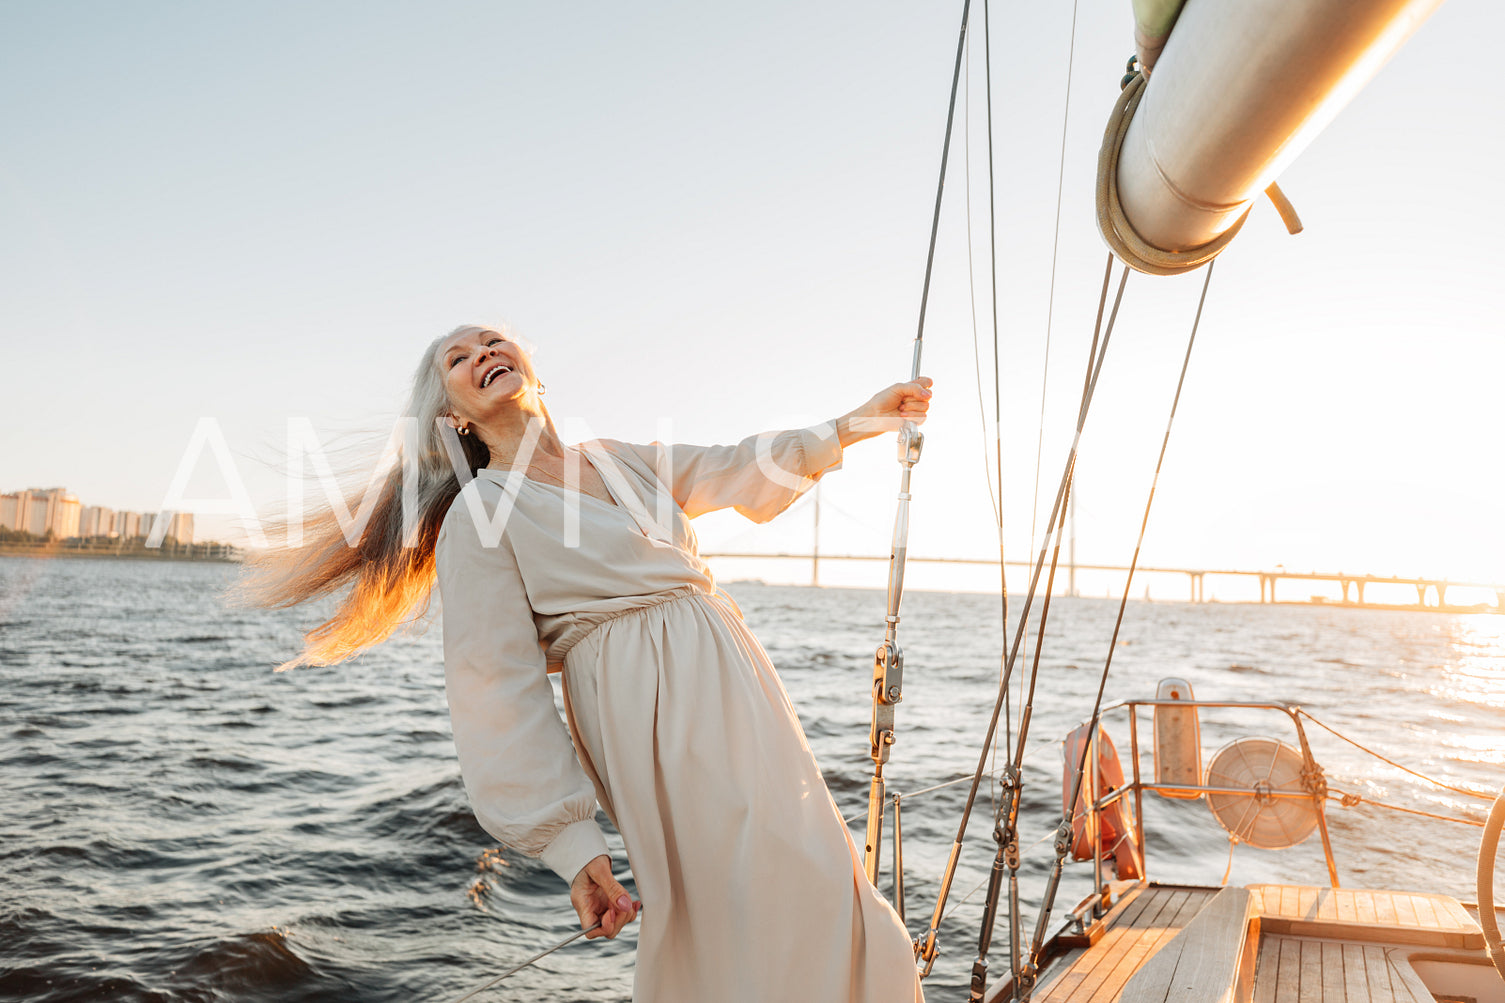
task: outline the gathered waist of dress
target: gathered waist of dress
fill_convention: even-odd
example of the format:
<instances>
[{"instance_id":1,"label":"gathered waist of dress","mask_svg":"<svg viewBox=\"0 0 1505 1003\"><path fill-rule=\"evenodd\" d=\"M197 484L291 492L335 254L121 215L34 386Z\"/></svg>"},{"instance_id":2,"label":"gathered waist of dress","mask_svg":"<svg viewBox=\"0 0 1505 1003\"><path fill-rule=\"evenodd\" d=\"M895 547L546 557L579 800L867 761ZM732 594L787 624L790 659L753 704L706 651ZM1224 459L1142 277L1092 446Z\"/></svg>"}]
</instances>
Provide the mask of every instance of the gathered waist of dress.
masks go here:
<instances>
[{"instance_id":1,"label":"gathered waist of dress","mask_svg":"<svg viewBox=\"0 0 1505 1003\"><path fill-rule=\"evenodd\" d=\"M569 651L600 627L622 617L641 613L670 602L688 599L718 599L726 603L740 619L743 615L736 602L721 588L708 591L698 585L687 585L646 596L630 597L620 608L612 608L572 615L568 624L547 645L546 658L551 672L561 668Z\"/></svg>"}]
</instances>

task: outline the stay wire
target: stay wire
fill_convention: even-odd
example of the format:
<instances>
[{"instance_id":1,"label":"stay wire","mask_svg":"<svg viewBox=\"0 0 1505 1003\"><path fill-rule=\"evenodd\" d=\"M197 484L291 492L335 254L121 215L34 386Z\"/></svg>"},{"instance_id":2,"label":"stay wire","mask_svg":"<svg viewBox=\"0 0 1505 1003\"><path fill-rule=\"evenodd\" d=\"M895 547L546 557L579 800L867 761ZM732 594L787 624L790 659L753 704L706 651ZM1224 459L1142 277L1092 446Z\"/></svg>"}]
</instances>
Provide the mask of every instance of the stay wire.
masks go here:
<instances>
[{"instance_id":1,"label":"stay wire","mask_svg":"<svg viewBox=\"0 0 1505 1003\"><path fill-rule=\"evenodd\" d=\"M996 529L999 568L1001 636L1006 638L1008 631L1008 597L1002 499L1001 416L1000 367L996 241L995 178L991 100L989 0L983 0L983 41L985 53L985 86L988 151L989 252L992 352L993 421L989 426L984 399L977 319L971 200L970 141L972 117L970 111L970 38L967 47L964 99L964 153L969 296L977 396L983 436L984 471ZM1006 695L1004 711L1005 746L1012 746L1012 711ZM994 456L991 466L986 443L990 433L993 440ZM1000 652L999 679L1003 678L1004 658ZM992 805L995 817L998 809L995 796ZM993 763L996 768L996 742L993 748ZM994 487L995 469L997 473L997 491Z\"/></svg>"},{"instance_id":2,"label":"stay wire","mask_svg":"<svg viewBox=\"0 0 1505 1003\"><path fill-rule=\"evenodd\" d=\"M1099 681L1087 734L1087 740L1083 742L1071 792L1065 802L1074 808L1080 796L1089 753L1096 746L1092 740L1100 726L1103 699L1135 572L1140 557L1155 494L1183 390L1215 263L1209 262L1168 417L1133 553ZM1051 903L1047 901L1041 915L1048 916ZM1035 940L1039 943L1040 933L1037 929Z\"/></svg>"},{"instance_id":3,"label":"stay wire","mask_svg":"<svg viewBox=\"0 0 1505 1003\"><path fill-rule=\"evenodd\" d=\"M971 130L970 91L970 57L971 45L969 41L964 72L966 82L963 93L964 130L964 184L968 285L975 381L979 419L983 434L983 454L986 485L995 523L1000 520L999 498L994 488L994 474L987 446L988 428L982 376L981 355L976 304L974 246L972 223L970 134ZM997 343L995 321L994 340L994 369L995 401L997 372L996 353ZM984 32L986 28L987 0L984 0Z\"/></svg>"},{"instance_id":4,"label":"stay wire","mask_svg":"<svg viewBox=\"0 0 1505 1003\"><path fill-rule=\"evenodd\" d=\"M1090 351L1084 401L1078 413L1078 424L1049 521L1053 525L1060 513L1073 470L1085 420L1095 388L1121 302L1129 270L1124 268L1111 314L1105 330L1103 324L1104 309L1112 275L1113 257L1109 253ZM1030 611L1045 563L1046 548L1042 546L1036 561L1006 664L1003 683L1000 687L982 744L977 767L972 777L953 847L953 856L962 844L981 780L986 771L989 748L993 742L1003 705L1006 688L1010 682L1023 637L1028 626ZM930 930L935 932L950 889L950 879L955 869L948 867L948 875L943 878Z\"/></svg>"},{"instance_id":5,"label":"stay wire","mask_svg":"<svg viewBox=\"0 0 1505 1003\"><path fill-rule=\"evenodd\" d=\"M1072 19L1068 50L1068 63L1063 111L1062 137L1058 166L1058 180L1050 276L1048 290L1046 335L1043 357L1034 487L1031 520L1031 549L1035 545L1039 494L1039 479L1042 457L1050 355L1052 345L1054 296L1056 283L1064 184L1064 171L1068 134L1070 98L1074 59L1074 48L1078 11L1078 0L1073 0Z\"/></svg>"},{"instance_id":6,"label":"stay wire","mask_svg":"<svg viewBox=\"0 0 1505 1003\"><path fill-rule=\"evenodd\" d=\"M913 343L911 380L920 377L924 333L953 128L959 87L968 37L971 0L964 0L957 42L937 186L915 339ZM890 566L887 628L881 653L897 649L896 638L899 604L902 598L904 557L907 550L909 479L915 458L902 459L912 449L917 448L918 438L911 439L912 427L907 422L899 437L903 470L893 552ZM869 808L869 837L878 832L872 813L884 811L881 801L882 769L887 757L876 746L873 751L874 769ZM877 881L878 845L871 845L865 867L871 880ZM879 709L880 691L875 685L873 699L875 730ZM893 732L878 737L876 730L873 737L892 740Z\"/></svg>"},{"instance_id":7,"label":"stay wire","mask_svg":"<svg viewBox=\"0 0 1505 1003\"><path fill-rule=\"evenodd\" d=\"M1021 766L1027 742L1035 691L1055 573L1059 562L1061 538L1067 517L1067 504L1073 483L1079 443L1106 355L1106 349L1117 319L1129 272L1126 265L1122 272L1111 313L1099 349L1096 331L1089 357L1078 415L1077 429L1057 496L1047 523L1030 595L1026 603L1026 613L1019 626L1021 636L1027 626L1027 612L1034 593L1039 573L1049 541L1054 540L1050 570L1040 616L1027 692L1021 703L1021 714L1013 762L1016 767ZM1114 260L1110 253L1099 308L1099 323Z\"/></svg>"},{"instance_id":8,"label":"stay wire","mask_svg":"<svg viewBox=\"0 0 1505 1003\"><path fill-rule=\"evenodd\" d=\"M968 31L968 25L971 0L965 0L962 16L951 88L938 182L929 241L916 336L914 341L911 380L920 376L920 368L924 329L933 270L945 181L956 106L956 101Z\"/></svg>"},{"instance_id":9,"label":"stay wire","mask_svg":"<svg viewBox=\"0 0 1505 1003\"><path fill-rule=\"evenodd\" d=\"M1037 444L1031 502L1030 548L1033 552L1036 542L1040 479L1043 451L1043 443L1049 380L1049 368L1053 336L1054 293L1056 285L1064 185L1064 170L1069 128L1069 113L1074 64L1074 51L1079 5L1078 0L1073 0L1072 19L1068 42L1068 59L1063 106L1060 153L1058 160L1058 179L1051 261L1051 268L1047 301L1047 321L1041 373L1040 406L1037 427ZM1023 700L1023 680L1021 679L1021 700Z\"/></svg>"},{"instance_id":10,"label":"stay wire","mask_svg":"<svg viewBox=\"0 0 1505 1003\"><path fill-rule=\"evenodd\" d=\"M885 803L885 811L896 801L901 799L907 803L920 796L929 794L965 783L969 783L973 779L970 773L953 779L912 791L905 791L889 795ZM1058 743L1052 742L1038 745L1025 755L1027 760L1048 750L1054 750ZM843 817L843 823L850 825L865 813L866 808L864 807L853 814ZM992 772L987 775L996 779L997 773Z\"/></svg>"},{"instance_id":11,"label":"stay wire","mask_svg":"<svg viewBox=\"0 0 1505 1003\"><path fill-rule=\"evenodd\" d=\"M999 558L1001 637L1008 637L1008 594L1006 568L1002 486L1001 366L998 312L998 299L995 196L996 184L993 133L990 39L989 0L984 0L983 30L985 70L985 102L988 148L989 246L993 362L994 420L992 429L995 449L995 467L998 477L998 498L996 514ZM1010 745L1012 724L1011 706L1005 689L1005 746ZM996 746L993 760L996 767ZM1001 659L1000 676L1004 668Z\"/></svg>"}]
</instances>

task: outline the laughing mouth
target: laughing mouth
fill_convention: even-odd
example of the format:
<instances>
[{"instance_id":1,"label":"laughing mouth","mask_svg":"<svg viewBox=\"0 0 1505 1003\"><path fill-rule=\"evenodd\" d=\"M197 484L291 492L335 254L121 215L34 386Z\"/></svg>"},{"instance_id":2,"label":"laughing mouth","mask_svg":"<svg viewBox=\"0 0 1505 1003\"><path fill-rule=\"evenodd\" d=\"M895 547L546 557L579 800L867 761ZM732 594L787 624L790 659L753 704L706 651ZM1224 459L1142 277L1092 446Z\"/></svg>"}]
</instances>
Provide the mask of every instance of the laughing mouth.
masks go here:
<instances>
[{"instance_id":1,"label":"laughing mouth","mask_svg":"<svg viewBox=\"0 0 1505 1003\"><path fill-rule=\"evenodd\" d=\"M483 389L487 387L494 379L512 372L512 367L505 365L498 365L487 371L480 384Z\"/></svg>"}]
</instances>

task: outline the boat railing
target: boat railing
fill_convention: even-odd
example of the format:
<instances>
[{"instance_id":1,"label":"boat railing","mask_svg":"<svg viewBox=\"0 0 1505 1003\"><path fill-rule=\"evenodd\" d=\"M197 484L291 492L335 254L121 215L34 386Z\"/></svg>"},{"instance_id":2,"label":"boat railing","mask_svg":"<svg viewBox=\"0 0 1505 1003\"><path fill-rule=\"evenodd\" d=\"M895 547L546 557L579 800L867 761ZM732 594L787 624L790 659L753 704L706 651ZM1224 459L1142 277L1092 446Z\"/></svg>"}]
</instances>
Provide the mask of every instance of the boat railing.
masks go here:
<instances>
[{"instance_id":1,"label":"boat railing","mask_svg":"<svg viewBox=\"0 0 1505 1003\"><path fill-rule=\"evenodd\" d=\"M1088 927L1099 928L1114 895L1147 882L1144 791L1310 801L1321 838L1330 887L1341 887L1326 819L1326 802L1337 798L1346 807L1362 804L1450 822L1485 827L1484 819L1440 814L1392 804L1329 787L1325 771L1317 764L1303 721L1315 724L1363 752L1380 759L1421 780L1452 792L1492 803L1496 796L1431 777L1390 760L1319 720L1297 704L1260 701L1170 699L1127 699L1105 706L1098 716L1099 725L1121 713L1127 718L1130 762L1122 784L1100 792L1096 789L1098 770L1090 768L1084 778L1085 796L1079 798L1069 824L1086 823L1087 846L1094 847L1094 893L1071 910L1060 932L1080 937ZM1184 782L1159 783L1142 775L1139 724L1140 710L1161 707L1188 710L1256 711L1283 715L1289 722L1301 760L1299 784L1287 787L1236 787ZM1104 879L1103 860L1113 858L1122 842L1104 848L1099 838L1103 812L1129 796L1134 797L1132 827L1139 872L1137 880L1110 882ZM905 914L901 804L974 781L974 775L968 774L909 791L888 790L883 808L893 811L894 903L902 920ZM1056 853L1064 853L1075 839L1063 841L1061 827L1053 827L1017 852L1021 860L1054 838ZM1037 743L1024 754L1025 761L1061 748L1060 740ZM990 783L999 782L1005 768L983 772ZM967 901L989 880L986 876L956 904ZM863 817L860 810L843 819L849 827ZM1198 755L1198 778L1205 781L1207 770ZM1088 762L1098 762L1096 747L1087 752Z\"/></svg>"},{"instance_id":2,"label":"boat railing","mask_svg":"<svg viewBox=\"0 0 1505 1003\"><path fill-rule=\"evenodd\" d=\"M1261 798L1309 800L1314 809L1331 887L1338 888L1340 884L1326 819L1327 786L1324 772L1315 759L1302 722L1302 711L1299 705L1278 702L1180 699L1128 699L1103 707L1100 719L1119 711L1127 712L1130 774L1123 786L1099 793L1091 789L1088 799L1089 824L1094 835L1099 831L1101 813L1110 805L1131 795L1134 799L1134 834L1144 875L1148 870L1144 824L1144 791L1170 791L1211 795L1257 796ZM1146 780L1141 774L1139 731L1139 711L1160 707L1188 710L1219 709L1275 712L1287 718L1294 732L1303 765L1300 788L1262 788L1257 791L1198 783L1159 783ZM1104 854L1098 851L1094 860L1094 889L1100 901L1107 893L1108 885L1104 878L1102 864ZM1096 770L1088 770L1088 780L1095 788Z\"/></svg>"}]
</instances>

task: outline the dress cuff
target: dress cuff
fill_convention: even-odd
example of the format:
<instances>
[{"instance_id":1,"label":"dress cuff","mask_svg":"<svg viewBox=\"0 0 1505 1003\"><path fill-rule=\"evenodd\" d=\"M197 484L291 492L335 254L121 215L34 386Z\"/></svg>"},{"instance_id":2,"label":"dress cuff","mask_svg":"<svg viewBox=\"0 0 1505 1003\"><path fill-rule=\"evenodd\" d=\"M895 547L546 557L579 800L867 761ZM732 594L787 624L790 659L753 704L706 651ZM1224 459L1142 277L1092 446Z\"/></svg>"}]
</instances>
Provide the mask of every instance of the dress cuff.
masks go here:
<instances>
[{"instance_id":1,"label":"dress cuff","mask_svg":"<svg viewBox=\"0 0 1505 1003\"><path fill-rule=\"evenodd\" d=\"M840 441L837 425L834 421L827 421L800 431L800 436L806 467L803 472L806 477L814 477L828 469L840 469L843 457L843 451Z\"/></svg>"},{"instance_id":2,"label":"dress cuff","mask_svg":"<svg viewBox=\"0 0 1505 1003\"><path fill-rule=\"evenodd\" d=\"M568 883L572 882L581 869L598 855L609 854L602 832L594 819L584 819L567 825L540 854L539 859Z\"/></svg>"}]
</instances>

